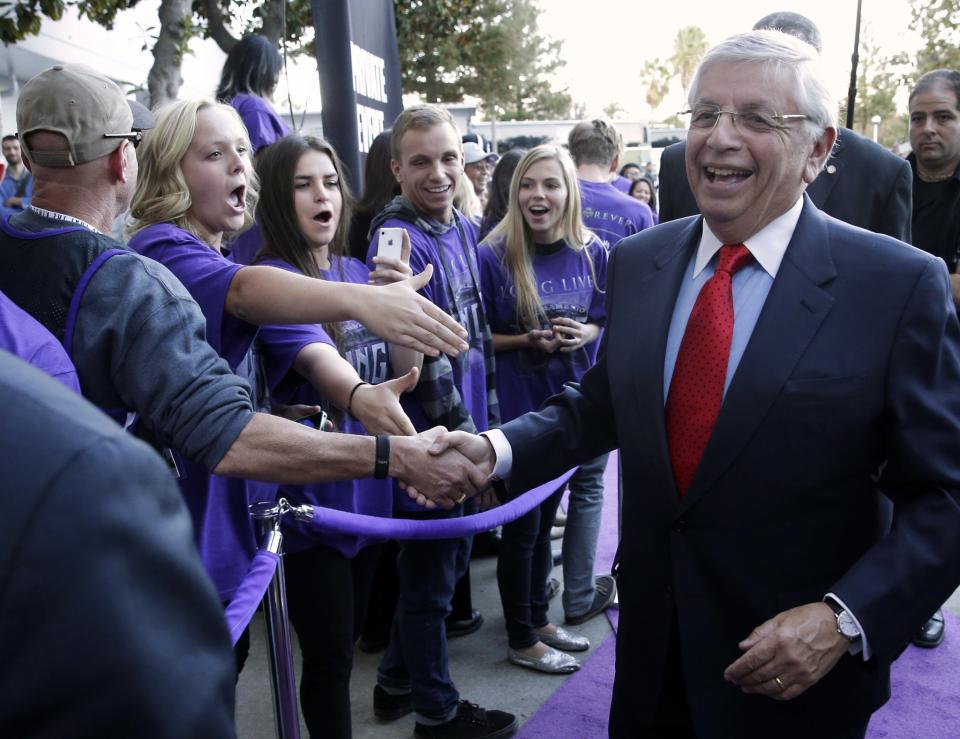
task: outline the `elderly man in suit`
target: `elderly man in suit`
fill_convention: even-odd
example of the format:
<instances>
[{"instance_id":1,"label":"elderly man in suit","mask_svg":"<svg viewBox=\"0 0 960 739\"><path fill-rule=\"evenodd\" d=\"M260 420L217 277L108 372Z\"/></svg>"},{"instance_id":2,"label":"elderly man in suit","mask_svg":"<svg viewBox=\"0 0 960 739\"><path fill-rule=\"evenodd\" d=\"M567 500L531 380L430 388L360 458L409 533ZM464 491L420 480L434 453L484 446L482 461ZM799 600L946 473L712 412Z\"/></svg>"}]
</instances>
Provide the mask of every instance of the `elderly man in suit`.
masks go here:
<instances>
[{"instance_id":1,"label":"elderly man in suit","mask_svg":"<svg viewBox=\"0 0 960 739\"><path fill-rule=\"evenodd\" d=\"M943 262L891 238L857 229L821 213L803 192L824 165L836 137L836 111L811 47L784 33L756 31L729 39L707 53L691 85L692 126L686 152L686 172L703 215L672 222L626 239L611 254L607 283L608 321L597 365L542 408L481 437L453 434L446 439L518 493L576 463L619 446L623 453L623 537L617 556L621 608L610 737L863 737L871 714L889 698L889 666L925 618L958 586L960 555L960 333ZM893 529L880 526L876 480L897 505Z\"/></svg>"},{"instance_id":2,"label":"elderly man in suit","mask_svg":"<svg viewBox=\"0 0 960 739\"><path fill-rule=\"evenodd\" d=\"M856 226L912 243L913 177L909 163L849 128L840 128L827 165L807 188L807 194L818 208L829 215ZM684 158L686 142L666 147L661 158L660 215L663 222L696 214L700 212L686 176ZM793 12L782 11L769 14L756 22L754 30L775 30L795 36L821 52L821 35L815 24L804 16ZM942 610L938 609L914 634L913 643L929 649L938 646L944 639L944 622ZM878 502L884 521L888 526L892 517L891 503L882 497Z\"/></svg>"},{"instance_id":3,"label":"elderly man in suit","mask_svg":"<svg viewBox=\"0 0 960 739\"><path fill-rule=\"evenodd\" d=\"M912 173L906 162L870 140L847 128L840 128L829 163L807 189L807 193L815 205L824 212L848 223L911 243ZM686 177L684 158L686 143L682 142L666 148L661 157L659 194L661 223L701 212ZM821 52L821 35L815 24L804 16L791 12L777 12L764 17L755 24L754 30L777 30L795 36Z\"/></svg>"}]
</instances>

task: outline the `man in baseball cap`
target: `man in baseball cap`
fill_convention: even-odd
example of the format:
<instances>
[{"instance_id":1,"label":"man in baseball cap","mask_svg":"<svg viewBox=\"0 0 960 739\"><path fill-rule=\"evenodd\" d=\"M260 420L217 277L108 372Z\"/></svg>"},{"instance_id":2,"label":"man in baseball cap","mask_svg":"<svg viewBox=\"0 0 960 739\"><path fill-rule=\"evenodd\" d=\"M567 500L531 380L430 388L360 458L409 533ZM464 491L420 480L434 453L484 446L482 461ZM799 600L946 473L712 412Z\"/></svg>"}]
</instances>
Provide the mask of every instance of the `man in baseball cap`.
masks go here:
<instances>
[{"instance_id":1,"label":"man in baseball cap","mask_svg":"<svg viewBox=\"0 0 960 739\"><path fill-rule=\"evenodd\" d=\"M31 79L21 91L18 101L16 118L23 153L34 164L49 167L71 167L98 159L116 150L124 139L131 141L135 148L142 136L141 131L152 128L155 124L152 114L144 105L126 99L119 87L110 79L90 68L79 64L55 65ZM49 146L56 140L47 138L48 144L31 145L30 136L37 132L61 134L61 146Z\"/></svg>"},{"instance_id":2,"label":"man in baseball cap","mask_svg":"<svg viewBox=\"0 0 960 739\"><path fill-rule=\"evenodd\" d=\"M464 161L464 172L473 184L475 192L481 203L485 208L488 198L488 186L494 167L499 159L498 154L491 152L486 152L479 143L472 141L464 141L463 145Z\"/></svg>"}]
</instances>

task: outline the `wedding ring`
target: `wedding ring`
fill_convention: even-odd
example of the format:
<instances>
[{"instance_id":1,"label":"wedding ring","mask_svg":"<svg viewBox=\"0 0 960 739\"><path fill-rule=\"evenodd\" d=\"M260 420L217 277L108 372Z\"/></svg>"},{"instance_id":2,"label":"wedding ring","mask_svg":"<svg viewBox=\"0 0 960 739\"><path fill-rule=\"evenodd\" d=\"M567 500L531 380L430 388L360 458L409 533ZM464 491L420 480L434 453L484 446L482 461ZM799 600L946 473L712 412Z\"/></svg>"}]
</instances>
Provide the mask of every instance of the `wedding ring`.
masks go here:
<instances>
[{"instance_id":1,"label":"wedding ring","mask_svg":"<svg viewBox=\"0 0 960 739\"><path fill-rule=\"evenodd\" d=\"M454 502L459 505L463 503L467 497L466 494L463 494Z\"/></svg>"},{"instance_id":2,"label":"wedding ring","mask_svg":"<svg viewBox=\"0 0 960 739\"><path fill-rule=\"evenodd\" d=\"M779 687L781 691L787 690L786 689L786 687L779 676L775 678L775 681Z\"/></svg>"}]
</instances>

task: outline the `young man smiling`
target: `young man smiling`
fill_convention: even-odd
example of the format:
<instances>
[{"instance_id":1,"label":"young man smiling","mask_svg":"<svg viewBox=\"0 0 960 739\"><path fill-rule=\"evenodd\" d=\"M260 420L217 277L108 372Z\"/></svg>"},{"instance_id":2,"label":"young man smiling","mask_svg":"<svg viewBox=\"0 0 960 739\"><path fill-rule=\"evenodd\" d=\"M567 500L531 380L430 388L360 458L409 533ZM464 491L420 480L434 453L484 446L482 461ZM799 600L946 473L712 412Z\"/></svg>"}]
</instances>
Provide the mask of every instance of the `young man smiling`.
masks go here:
<instances>
[{"instance_id":1,"label":"young man smiling","mask_svg":"<svg viewBox=\"0 0 960 739\"><path fill-rule=\"evenodd\" d=\"M464 161L460 136L450 115L441 107L423 104L406 109L393 124L391 168L402 192L373 220L368 261L373 265L380 228L406 228L411 242L410 266L435 264L434 277L421 293L467 329L469 350L452 361L425 359L418 386L403 401L404 409L418 430L441 426L450 430L481 431L499 423L495 388L492 337L485 317L479 291L475 227L453 207L454 187L463 173ZM518 726L513 714L482 709L461 699L449 675L445 623L456 583L468 569L472 539L465 538L401 542L399 559L400 595L388 649L380 666L374 694L374 711L379 718L395 719L415 710L417 737L508 737ZM397 515L424 518L404 492L396 490ZM448 516L463 516L463 505L458 505Z\"/></svg>"}]
</instances>

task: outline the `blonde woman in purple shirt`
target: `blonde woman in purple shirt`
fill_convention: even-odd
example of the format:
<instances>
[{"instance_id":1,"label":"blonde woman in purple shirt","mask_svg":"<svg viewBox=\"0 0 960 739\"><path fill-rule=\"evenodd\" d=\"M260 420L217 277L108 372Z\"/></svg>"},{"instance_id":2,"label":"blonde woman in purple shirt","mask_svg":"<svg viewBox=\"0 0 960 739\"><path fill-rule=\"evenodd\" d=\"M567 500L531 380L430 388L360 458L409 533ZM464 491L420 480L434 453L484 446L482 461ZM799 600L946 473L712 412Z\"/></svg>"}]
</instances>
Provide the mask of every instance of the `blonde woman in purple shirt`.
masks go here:
<instances>
[{"instance_id":1,"label":"blonde woman in purple shirt","mask_svg":"<svg viewBox=\"0 0 960 739\"><path fill-rule=\"evenodd\" d=\"M497 362L497 391L504 422L537 408L567 382L577 381L595 360L599 336L605 321L603 298L607 253L600 241L582 224L580 196L574 166L568 154L559 147L547 145L534 148L522 157L512 178L507 214L481 245L479 256L481 291L492 330ZM508 661L547 673L567 673L579 669L579 661L565 652L587 650L589 641L548 621L547 579L552 565L550 530L564 488L560 489L533 511L504 527L498 566L498 580L508 634ZM602 462L588 464L592 477L602 470Z\"/></svg>"}]
</instances>

